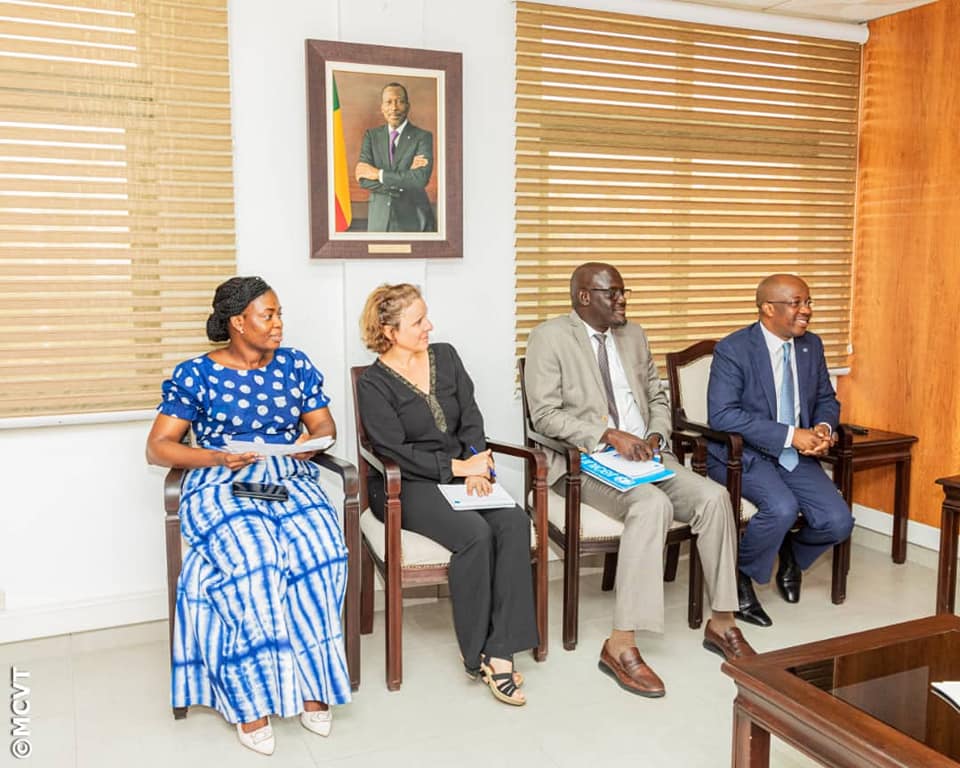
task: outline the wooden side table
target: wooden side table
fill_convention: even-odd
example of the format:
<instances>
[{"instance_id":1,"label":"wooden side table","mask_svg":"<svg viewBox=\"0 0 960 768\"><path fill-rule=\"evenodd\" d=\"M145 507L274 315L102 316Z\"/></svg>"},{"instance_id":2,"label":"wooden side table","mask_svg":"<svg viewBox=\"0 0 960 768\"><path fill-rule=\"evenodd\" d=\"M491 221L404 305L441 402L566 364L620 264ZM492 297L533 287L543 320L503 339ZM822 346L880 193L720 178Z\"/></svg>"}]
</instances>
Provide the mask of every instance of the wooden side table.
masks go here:
<instances>
[{"instance_id":1,"label":"wooden side table","mask_svg":"<svg viewBox=\"0 0 960 768\"><path fill-rule=\"evenodd\" d=\"M956 588L958 532L960 532L960 474L935 480L943 487L945 496L941 510L941 519L936 614L954 613Z\"/></svg>"},{"instance_id":2,"label":"wooden side table","mask_svg":"<svg viewBox=\"0 0 960 768\"><path fill-rule=\"evenodd\" d=\"M856 471L871 468L895 464L895 477L893 538L891 555L894 563L904 563L906 558L907 528L909 517L909 503L911 452L913 444L917 442L916 436L891 432L870 428L866 435L853 435L852 452L848 459L849 470L842 481L841 491L845 499L852 504L853 492L853 476Z\"/></svg>"}]
</instances>

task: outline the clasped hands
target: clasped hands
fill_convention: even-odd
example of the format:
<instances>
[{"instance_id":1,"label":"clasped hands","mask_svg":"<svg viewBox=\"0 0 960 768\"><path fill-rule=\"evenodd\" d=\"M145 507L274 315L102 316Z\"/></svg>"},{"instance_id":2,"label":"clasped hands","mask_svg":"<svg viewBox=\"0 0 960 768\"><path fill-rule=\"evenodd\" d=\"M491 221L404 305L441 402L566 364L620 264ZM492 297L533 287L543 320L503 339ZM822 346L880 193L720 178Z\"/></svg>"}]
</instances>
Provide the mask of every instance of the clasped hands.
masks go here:
<instances>
[{"instance_id":1,"label":"clasped hands","mask_svg":"<svg viewBox=\"0 0 960 768\"><path fill-rule=\"evenodd\" d=\"M362 180L380 181L380 169L368 163L362 161L357 163L355 170L355 177L358 182ZM409 170L415 170L425 167L429 165L429 161L425 155L416 155L413 159Z\"/></svg>"},{"instance_id":2,"label":"clasped hands","mask_svg":"<svg viewBox=\"0 0 960 768\"><path fill-rule=\"evenodd\" d=\"M660 435L656 434L644 439L630 433L614 429L608 428L601 437L601 441L613 447L624 458L635 461L644 461L652 459L659 452L661 440Z\"/></svg>"},{"instance_id":3,"label":"clasped hands","mask_svg":"<svg viewBox=\"0 0 960 768\"><path fill-rule=\"evenodd\" d=\"M791 445L802 455L817 457L825 455L837 440L837 436L826 423L821 423L810 429L795 427Z\"/></svg>"},{"instance_id":4,"label":"clasped hands","mask_svg":"<svg viewBox=\"0 0 960 768\"><path fill-rule=\"evenodd\" d=\"M492 493L492 486L491 473L495 466L491 450L487 449L479 452L467 459L462 460L458 459L451 460L451 469L454 477L464 477L466 489L468 495L486 496Z\"/></svg>"}]
</instances>

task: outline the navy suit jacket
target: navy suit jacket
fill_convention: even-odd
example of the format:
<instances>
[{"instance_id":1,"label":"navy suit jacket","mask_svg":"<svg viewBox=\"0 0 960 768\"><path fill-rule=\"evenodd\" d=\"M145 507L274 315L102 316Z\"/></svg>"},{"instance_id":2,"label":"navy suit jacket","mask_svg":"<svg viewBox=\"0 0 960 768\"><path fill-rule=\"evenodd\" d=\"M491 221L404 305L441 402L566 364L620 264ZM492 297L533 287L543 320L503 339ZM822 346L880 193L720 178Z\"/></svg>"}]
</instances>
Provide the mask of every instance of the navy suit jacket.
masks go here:
<instances>
[{"instance_id":1,"label":"navy suit jacket","mask_svg":"<svg viewBox=\"0 0 960 768\"><path fill-rule=\"evenodd\" d=\"M714 351L708 387L708 420L713 429L741 434L744 440L743 465L745 470L761 456L776 460L783 449L789 427L777 421L777 397L770 357L761 327L757 322L730 335L717 344ZM811 332L794 339L800 407L799 427L810 428L821 422L837 429L840 409L829 375L820 338ZM726 444L710 442L708 449L711 457L725 462L727 457Z\"/></svg>"}]
</instances>

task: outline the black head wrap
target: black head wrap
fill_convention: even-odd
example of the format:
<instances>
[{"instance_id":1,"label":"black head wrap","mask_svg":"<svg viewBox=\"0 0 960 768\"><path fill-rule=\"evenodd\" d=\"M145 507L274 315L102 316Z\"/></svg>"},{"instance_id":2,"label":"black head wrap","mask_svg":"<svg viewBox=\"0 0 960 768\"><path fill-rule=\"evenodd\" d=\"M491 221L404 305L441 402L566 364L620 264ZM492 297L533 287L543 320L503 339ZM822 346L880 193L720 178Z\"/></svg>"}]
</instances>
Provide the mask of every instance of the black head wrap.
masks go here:
<instances>
[{"instance_id":1,"label":"black head wrap","mask_svg":"<svg viewBox=\"0 0 960 768\"><path fill-rule=\"evenodd\" d=\"M212 303L213 311L207 319L206 330L208 338L214 342L229 341L228 324L231 317L242 314L249 303L272 288L261 278L257 276L249 277L235 277L226 281L217 287Z\"/></svg>"}]
</instances>

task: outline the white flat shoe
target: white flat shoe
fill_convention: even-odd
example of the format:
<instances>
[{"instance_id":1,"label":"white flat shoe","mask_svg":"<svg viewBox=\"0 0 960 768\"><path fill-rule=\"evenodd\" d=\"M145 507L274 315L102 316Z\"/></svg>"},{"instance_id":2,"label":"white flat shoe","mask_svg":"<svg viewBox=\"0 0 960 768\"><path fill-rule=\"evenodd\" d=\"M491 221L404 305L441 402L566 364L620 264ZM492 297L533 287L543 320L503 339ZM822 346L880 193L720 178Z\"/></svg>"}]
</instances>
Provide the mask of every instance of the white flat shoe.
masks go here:
<instances>
[{"instance_id":1,"label":"white flat shoe","mask_svg":"<svg viewBox=\"0 0 960 768\"><path fill-rule=\"evenodd\" d=\"M323 711L306 711L300 714L300 721L304 728L318 735L325 737L329 735L332 727L332 711L330 709Z\"/></svg>"},{"instance_id":2,"label":"white flat shoe","mask_svg":"<svg viewBox=\"0 0 960 768\"><path fill-rule=\"evenodd\" d=\"M251 750L264 755L272 755L275 748L275 740L272 728L269 723L267 725L248 733L243 731L240 724L236 725L239 742L245 747Z\"/></svg>"}]
</instances>

